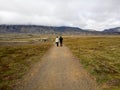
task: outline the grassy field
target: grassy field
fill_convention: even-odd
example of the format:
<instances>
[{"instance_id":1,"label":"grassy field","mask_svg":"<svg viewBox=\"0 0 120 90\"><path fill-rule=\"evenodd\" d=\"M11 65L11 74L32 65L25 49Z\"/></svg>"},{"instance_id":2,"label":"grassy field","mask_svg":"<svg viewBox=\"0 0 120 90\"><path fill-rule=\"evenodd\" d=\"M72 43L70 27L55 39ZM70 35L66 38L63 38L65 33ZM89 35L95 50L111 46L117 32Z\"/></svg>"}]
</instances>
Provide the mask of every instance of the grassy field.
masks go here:
<instances>
[{"instance_id":1,"label":"grassy field","mask_svg":"<svg viewBox=\"0 0 120 90\"><path fill-rule=\"evenodd\" d=\"M38 34L0 34L0 42L25 42L38 41L43 38L48 38L46 39L52 40L55 36L56 35L51 35L47 34L49 35L45 34L46 35L42 34L44 35Z\"/></svg>"},{"instance_id":2,"label":"grassy field","mask_svg":"<svg viewBox=\"0 0 120 90\"><path fill-rule=\"evenodd\" d=\"M103 89L104 90L120 90L120 36L112 36L96 37L92 37L88 36L90 37L69 37L65 38L65 41L64 41L66 45L67 46L69 47L76 57L78 57L81 63L83 64L84 68L86 68L90 74L95 76L95 78L98 83Z\"/></svg>"},{"instance_id":3,"label":"grassy field","mask_svg":"<svg viewBox=\"0 0 120 90\"><path fill-rule=\"evenodd\" d=\"M0 44L0 90L12 90L13 87L17 80L21 79L22 76L25 75L26 71L28 71L32 65L39 61L40 61L41 58L45 53L51 46L52 45L51 42L39 42L35 43L37 42L31 44L27 43L25 43L25 42L21 44L18 39L16 39L19 43L16 44L9 40L9 43L5 42L4 44L2 39L2 42ZM5 37L0 38L3 39L6 41L7 40L3 38Z\"/></svg>"}]
</instances>

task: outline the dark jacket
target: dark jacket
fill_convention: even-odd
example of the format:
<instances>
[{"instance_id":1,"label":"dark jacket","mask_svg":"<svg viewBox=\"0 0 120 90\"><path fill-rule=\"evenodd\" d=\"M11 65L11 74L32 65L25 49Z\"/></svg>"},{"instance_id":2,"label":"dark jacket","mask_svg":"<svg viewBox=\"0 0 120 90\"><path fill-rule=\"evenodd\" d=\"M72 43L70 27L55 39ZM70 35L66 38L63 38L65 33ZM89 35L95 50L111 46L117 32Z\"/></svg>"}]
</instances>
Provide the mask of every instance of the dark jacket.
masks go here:
<instances>
[{"instance_id":1,"label":"dark jacket","mask_svg":"<svg viewBox=\"0 0 120 90\"><path fill-rule=\"evenodd\" d=\"M60 36L59 41L62 42L63 40L62 36L61 38Z\"/></svg>"}]
</instances>

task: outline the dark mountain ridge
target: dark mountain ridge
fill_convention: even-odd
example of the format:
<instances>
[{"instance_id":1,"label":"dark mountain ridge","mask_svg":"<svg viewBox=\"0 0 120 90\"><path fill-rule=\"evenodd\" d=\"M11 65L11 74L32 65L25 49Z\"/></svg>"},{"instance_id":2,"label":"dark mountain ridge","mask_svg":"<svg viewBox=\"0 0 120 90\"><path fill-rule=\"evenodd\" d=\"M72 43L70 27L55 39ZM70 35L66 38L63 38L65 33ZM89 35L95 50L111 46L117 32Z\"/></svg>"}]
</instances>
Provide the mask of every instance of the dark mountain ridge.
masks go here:
<instances>
[{"instance_id":1,"label":"dark mountain ridge","mask_svg":"<svg viewBox=\"0 0 120 90\"><path fill-rule=\"evenodd\" d=\"M120 34L115 32L111 32L113 33L106 31L101 32L99 31L91 31L83 29L76 27L62 26L56 27L58 26L48 26L34 25L0 25L0 33L3 33L1 34L6 33L30 33L45 34L95 34L93 35L102 34Z\"/></svg>"},{"instance_id":2,"label":"dark mountain ridge","mask_svg":"<svg viewBox=\"0 0 120 90\"><path fill-rule=\"evenodd\" d=\"M119 33L120 35L120 27L115 27L117 28L105 29L104 32L115 33Z\"/></svg>"}]
</instances>

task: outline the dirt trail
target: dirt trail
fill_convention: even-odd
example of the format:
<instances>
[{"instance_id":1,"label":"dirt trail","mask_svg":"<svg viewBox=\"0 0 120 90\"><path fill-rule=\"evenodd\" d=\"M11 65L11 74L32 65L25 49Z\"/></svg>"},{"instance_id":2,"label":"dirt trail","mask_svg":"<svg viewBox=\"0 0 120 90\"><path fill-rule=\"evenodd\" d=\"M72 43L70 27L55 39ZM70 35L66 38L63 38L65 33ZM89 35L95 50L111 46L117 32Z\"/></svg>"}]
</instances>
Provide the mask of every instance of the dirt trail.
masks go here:
<instances>
[{"instance_id":1,"label":"dirt trail","mask_svg":"<svg viewBox=\"0 0 120 90\"><path fill-rule=\"evenodd\" d=\"M41 62L40 62L31 69L33 70L30 70L29 74L25 76L25 78L20 85L15 88L15 90L98 90L97 85L96 87L96 82L90 78L88 74L86 72L82 67L79 62L79 60L75 59L72 55L68 48L64 46L63 47L59 47L53 46L47 54L43 57Z\"/></svg>"}]
</instances>

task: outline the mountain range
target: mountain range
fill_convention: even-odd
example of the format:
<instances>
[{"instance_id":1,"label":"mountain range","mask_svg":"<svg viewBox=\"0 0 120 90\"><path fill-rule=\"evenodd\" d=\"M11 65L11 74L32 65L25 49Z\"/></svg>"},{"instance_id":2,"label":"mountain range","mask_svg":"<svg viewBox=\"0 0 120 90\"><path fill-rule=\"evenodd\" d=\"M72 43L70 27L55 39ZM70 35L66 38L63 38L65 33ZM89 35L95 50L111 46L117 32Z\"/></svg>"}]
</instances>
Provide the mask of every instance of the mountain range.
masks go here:
<instances>
[{"instance_id":1,"label":"mountain range","mask_svg":"<svg viewBox=\"0 0 120 90\"><path fill-rule=\"evenodd\" d=\"M98 31L86 29L82 29L77 27L60 26L61 27L51 26L45 26L31 25L0 25L0 32L1 34L6 33L30 33L45 34L95 34L93 35L102 34L120 34L120 27L110 29L106 29L102 31Z\"/></svg>"},{"instance_id":2,"label":"mountain range","mask_svg":"<svg viewBox=\"0 0 120 90\"><path fill-rule=\"evenodd\" d=\"M120 35L120 27L115 27L117 28L105 29L104 32L116 33L119 33Z\"/></svg>"}]
</instances>

